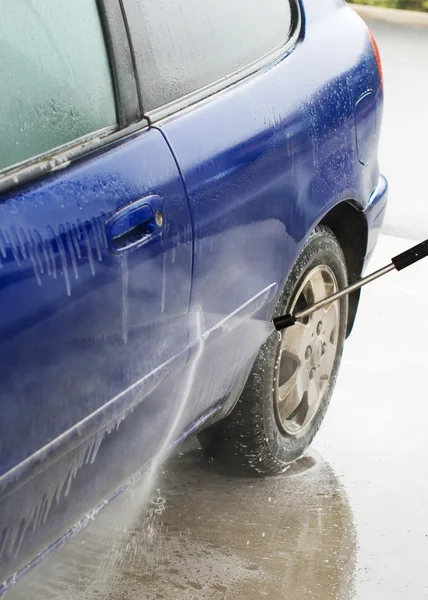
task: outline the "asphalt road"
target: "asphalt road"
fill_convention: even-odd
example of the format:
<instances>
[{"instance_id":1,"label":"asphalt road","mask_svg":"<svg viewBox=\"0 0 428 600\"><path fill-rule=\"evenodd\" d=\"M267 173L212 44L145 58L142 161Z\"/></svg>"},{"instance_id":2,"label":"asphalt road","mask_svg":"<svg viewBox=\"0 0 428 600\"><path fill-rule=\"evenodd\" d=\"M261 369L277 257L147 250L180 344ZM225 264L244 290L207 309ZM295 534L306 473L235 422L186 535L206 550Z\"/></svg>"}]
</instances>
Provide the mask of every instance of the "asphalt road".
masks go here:
<instances>
[{"instance_id":1,"label":"asphalt road","mask_svg":"<svg viewBox=\"0 0 428 600\"><path fill-rule=\"evenodd\" d=\"M357 325L346 347L341 373L329 413L309 455L283 476L264 480L242 479L223 473L216 464L201 458L194 440L186 444L167 464L155 484L149 507L143 505L144 481L117 499L82 533L13 589L7 600L144 600L148 599L249 600L265 598L269 600L379 600L428 600L428 435L428 401L426 387L428 325L425 319L428 267L423 262L400 274L392 274L364 291ZM428 30L401 29L376 23L371 26L378 39L384 62L387 104L381 154L383 169L391 181L391 203L385 229L390 235L383 235L371 267L380 266L412 243L408 238L420 239L428 234L428 204L422 183L427 154L424 150L428 131Z\"/></svg>"}]
</instances>

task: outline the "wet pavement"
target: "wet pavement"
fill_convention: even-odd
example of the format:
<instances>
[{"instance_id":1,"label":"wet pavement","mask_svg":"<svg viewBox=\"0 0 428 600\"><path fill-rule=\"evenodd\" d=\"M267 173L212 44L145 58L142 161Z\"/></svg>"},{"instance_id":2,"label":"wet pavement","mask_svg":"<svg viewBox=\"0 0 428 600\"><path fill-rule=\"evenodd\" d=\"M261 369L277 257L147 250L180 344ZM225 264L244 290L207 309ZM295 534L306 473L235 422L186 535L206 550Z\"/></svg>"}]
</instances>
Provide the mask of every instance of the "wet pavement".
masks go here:
<instances>
[{"instance_id":1,"label":"wet pavement","mask_svg":"<svg viewBox=\"0 0 428 600\"><path fill-rule=\"evenodd\" d=\"M331 467L319 456L312 453L294 465L286 476L262 480L244 479L222 473L216 464L203 459L194 441L166 465L164 474L157 483L160 487L148 510L139 509L129 493L107 508L86 531L74 540L29 580L11 595L15 598L131 599L136 600L160 598L171 599L287 598L291 600L305 598L352 598L356 560L356 533L347 494Z\"/></svg>"},{"instance_id":2,"label":"wet pavement","mask_svg":"<svg viewBox=\"0 0 428 600\"><path fill-rule=\"evenodd\" d=\"M151 599L276 600L364 600L428 600L428 398L426 387L428 326L426 320L428 266L422 262L399 274L394 273L364 290L358 321L345 350L342 368L330 410L309 454L282 476L263 480L237 477L201 456L195 439L180 447L159 475L147 506L146 483L142 480L109 504L85 530L8 593L7 600L147 600ZM401 206L394 191L387 226L403 237L427 235L428 211L426 199L422 208L408 197ZM413 243L400 237L382 236L370 269L386 264L390 258ZM397 179L392 151L385 159L383 170ZM384 57L396 51L377 35ZM407 164L413 160L409 147L404 158ZM386 76L396 67L386 64ZM410 215L408 220L398 218L402 213Z\"/></svg>"}]
</instances>

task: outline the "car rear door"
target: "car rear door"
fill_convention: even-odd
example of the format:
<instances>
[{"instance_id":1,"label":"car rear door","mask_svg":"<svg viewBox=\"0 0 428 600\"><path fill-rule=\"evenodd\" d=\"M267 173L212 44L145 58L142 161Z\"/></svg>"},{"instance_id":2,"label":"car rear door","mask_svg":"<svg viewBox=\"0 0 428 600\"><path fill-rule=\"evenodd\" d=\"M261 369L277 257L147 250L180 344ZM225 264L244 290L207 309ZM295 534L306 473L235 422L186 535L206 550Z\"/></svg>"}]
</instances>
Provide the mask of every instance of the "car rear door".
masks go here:
<instances>
[{"instance_id":1,"label":"car rear door","mask_svg":"<svg viewBox=\"0 0 428 600\"><path fill-rule=\"evenodd\" d=\"M170 392L174 376L187 358L189 305L192 253L192 232L187 200L178 167L162 134L139 118L140 106L119 1L74 0L4 0L0 22L0 268L0 582L14 573L117 489L146 460L150 439L159 441L168 425L165 396L157 395L146 418L140 407L162 387ZM132 411L132 427L121 423ZM123 440L112 445L113 432Z\"/></svg>"},{"instance_id":2,"label":"car rear door","mask_svg":"<svg viewBox=\"0 0 428 600\"><path fill-rule=\"evenodd\" d=\"M188 193L194 230L194 276L192 290L192 309L202 313L205 346L193 393L199 409L228 397L231 392L242 388L254 358L270 329L255 322L254 316L270 319L276 296L297 253L297 246L305 233L302 209L294 213L295 186L306 180L294 167L294 157L308 133L295 122L300 118L295 106L287 106L287 85L283 68L276 68L295 46L299 32L300 15L296 2L287 0L212 0L206 1L124 0L130 29L133 35L143 105L154 126L163 132L179 163Z\"/></svg>"}]
</instances>

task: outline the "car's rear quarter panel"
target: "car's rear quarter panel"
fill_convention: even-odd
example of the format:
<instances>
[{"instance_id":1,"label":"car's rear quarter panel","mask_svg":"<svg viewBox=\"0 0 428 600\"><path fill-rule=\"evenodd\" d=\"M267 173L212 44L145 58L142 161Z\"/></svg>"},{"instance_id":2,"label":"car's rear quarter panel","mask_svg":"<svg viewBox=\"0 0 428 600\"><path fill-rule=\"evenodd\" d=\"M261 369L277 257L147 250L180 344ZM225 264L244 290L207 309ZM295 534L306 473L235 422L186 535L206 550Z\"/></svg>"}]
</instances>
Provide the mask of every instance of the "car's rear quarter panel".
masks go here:
<instances>
[{"instance_id":1,"label":"car's rear quarter panel","mask_svg":"<svg viewBox=\"0 0 428 600\"><path fill-rule=\"evenodd\" d=\"M302 51L311 54L306 60L311 61L325 79L325 84L320 86L317 98L328 115L333 115L335 103L348 104L343 114L341 131L336 129L335 123L328 116L326 123L330 130L330 151L326 152L321 147L329 144L319 139L315 144L319 148L314 179L322 180L324 168L342 189L328 200L329 206L343 200L351 202L364 211L368 227L367 254L372 251L377 240L384 219L387 195L387 181L379 174L378 149L383 113L383 88L378 67L366 24L343 0L305 0L305 46ZM335 175L335 168L330 168L334 155L346 154L346 168L341 174L340 165ZM358 140L364 142L364 165L361 161L362 157L358 150ZM337 97L338 91L346 86L346 94ZM322 202L322 194L317 195L317 203ZM366 95L370 100L364 102ZM365 107L359 110L357 105Z\"/></svg>"},{"instance_id":2,"label":"car's rear quarter panel","mask_svg":"<svg viewBox=\"0 0 428 600\"><path fill-rule=\"evenodd\" d=\"M314 149L314 163L313 180L319 184L330 176L333 186L330 193L315 193L316 204L335 203L343 199L354 201L361 207L365 207L379 179L379 169L377 154L383 104L383 93L378 69L366 26L359 16L340 0L305 0L305 42L300 49L302 61L312 73L312 97L317 109L317 124L312 130ZM356 138L355 108L358 101L369 91L373 91L373 102L363 117L372 124L375 113L375 127L365 129L370 139L368 164L364 166L360 163L357 151ZM360 123L360 127L364 127L366 123Z\"/></svg>"}]
</instances>

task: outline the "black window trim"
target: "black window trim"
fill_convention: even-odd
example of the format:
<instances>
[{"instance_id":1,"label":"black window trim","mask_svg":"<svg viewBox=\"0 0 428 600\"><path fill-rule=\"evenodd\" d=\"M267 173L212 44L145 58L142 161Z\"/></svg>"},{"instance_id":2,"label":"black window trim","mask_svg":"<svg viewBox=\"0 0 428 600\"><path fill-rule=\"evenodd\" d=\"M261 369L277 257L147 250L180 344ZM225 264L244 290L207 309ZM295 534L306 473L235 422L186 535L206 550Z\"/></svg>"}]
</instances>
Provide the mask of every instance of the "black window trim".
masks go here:
<instances>
[{"instance_id":1,"label":"black window trim","mask_svg":"<svg viewBox=\"0 0 428 600\"><path fill-rule=\"evenodd\" d=\"M96 0L99 11L102 26L112 74L117 120L116 124L106 128L92 132L65 144L0 171L0 194L50 172L65 168L73 161L106 145L116 141L148 126L148 120L141 115L141 104L136 81L133 57L129 42L128 34L123 14L121 0Z\"/></svg>"},{"instance_id":2,"label":"black window trim","mask_svg":"<svg viewBox=\"0 0 428 600\"><path fill-rule=\"evenodd\" d=\"M303 25L302 11L299 0L283 0L289 2L291 10L291 23L287 36L281 44L263 56L242 68L204 87L155 109L145 112L142 104L141 109L145 117L152 123L158 122L164 119L205 100L239 82L255 75L286 57L293 50L301 36ZM138 75L137 69L135 69L137 85L139 89L140 98L144 96L144 83ZM131 30L127 24L132 49L133 48ZM128 17L124 8L124 18L128 24Z\"/></svg>"},{"instance_id":3,"label":"black window trim","mask_svg":"<svg viewBox=\"0 0 428 600\"><path fill-rule=\"evenodd\" d=\"M134 57L130 46L127 28L123 12L121 0L96 0L99 12L111 68L116 101L116 108L119 127L124 127L141 119L140 101L135 74L134 63Z\"/></svg>"}]
</instances>

